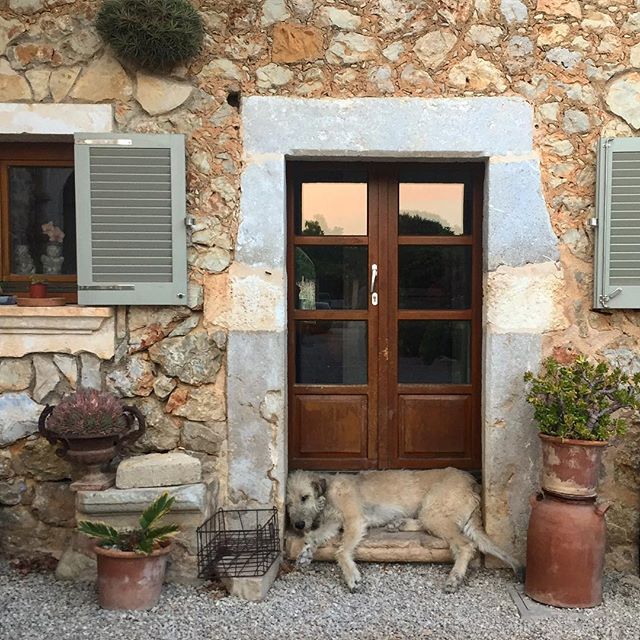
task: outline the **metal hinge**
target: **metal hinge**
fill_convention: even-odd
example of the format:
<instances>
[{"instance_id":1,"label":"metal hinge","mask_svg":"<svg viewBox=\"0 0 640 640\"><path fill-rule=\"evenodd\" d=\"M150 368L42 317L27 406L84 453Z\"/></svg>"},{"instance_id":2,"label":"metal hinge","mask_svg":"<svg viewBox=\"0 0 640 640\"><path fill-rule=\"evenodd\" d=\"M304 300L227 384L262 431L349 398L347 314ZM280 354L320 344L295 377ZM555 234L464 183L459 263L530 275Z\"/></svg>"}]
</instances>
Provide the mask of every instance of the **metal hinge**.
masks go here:
<instances>
[{"instance_id":1,"label":"metal hinge","mask_svg":"<svg viewBox=\"0 0 640 640\"><path fill-rule=\"evenodd\" d=\"M185 219L185 226L189 229L193 229L193 228L196 224L196 220L194 216L187 216Z\"/></svg>"},{"instance_id":2,"label":"metal hinge","mask_svg":"<svg viewBox=\"0 0 640 640\"><path fill-rule=\"evenodd\" d=\"M607 308L607 303L613 298L617 296L622 292L622 288L617 288L605 296L604 294L599 296L600 304L605 308Z\"/></svg>"},{"instance_id":3,"label":"metal hinge","mask_svg":"<svg viewBox=\"0 0 640 640\"><path fill-rule=\"evenodd\" d=\"M598 218L594 217L588 219L588 225L595 228L598 227Z\"/></svg>"}]
</instances>

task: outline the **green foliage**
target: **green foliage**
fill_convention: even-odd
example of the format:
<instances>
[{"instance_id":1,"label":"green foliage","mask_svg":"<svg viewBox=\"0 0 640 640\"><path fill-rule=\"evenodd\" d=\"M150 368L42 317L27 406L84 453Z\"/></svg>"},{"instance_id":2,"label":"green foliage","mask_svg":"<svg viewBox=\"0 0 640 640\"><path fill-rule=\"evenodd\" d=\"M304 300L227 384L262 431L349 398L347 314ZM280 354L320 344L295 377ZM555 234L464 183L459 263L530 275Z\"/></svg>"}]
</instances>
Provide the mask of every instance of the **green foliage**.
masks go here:
<instances>
[{"instance_id":1,"label":"green foliage","mask_svg":"<svg viewBox=\"0 0 640 640\"><path fill-rule=\"evenodd\" d=\"M48 418L46 425L49 430L57 435L70 437L79 436L107 436L119 434L127 430L127 421L123 413L123 404L111 393L90 389L79 388L76 392L66 395L54 409Z\"/></svg>"},{"instance_id":2,"label":"green foliage","mask_svg":"<svg viewBox=\"0 0 640 640\"><path fill-rule=\"evenodd\" d=\"M105 0L96 18L96 27L103 39L109 44L120 58L140 68L150 71L166 71L194 57L201 51L204 35L203 23L199 14L187 0Z\"/></svg>"},{"instance_id":3,"label":"green foliage","mask_svg":"<svg viewBox=\"0 0 640 640\"><path fill-rule=\"evenodd\" d=\"M604 362L593 364L583 357L578 357L573 363L561 364L553 358L545 359L539 377L527 371L523 379L531 384L527 399L534 408L534 415L542 434L572 439L603 441L624 433L629 420L637 415L640 408L640 373L630 376L618 368L611 368ZM630 410L625 416L615 416L620 409Z\"/></svg>"},{"instance_id":4,"label":"green foliage","mask_svg":"<svg viewBox=\"0 0 640 640\"><path fill-rule=\"evenodd\" d=\"M178 533L179 529L178 525L169 525L157 526L159 522L169 511L174 502L175 498L170 496L165 492L156 499L140 516L138 528L119 531L102 522L80 521L77 529L84 534L98 539L98 544L102 547L148 555L164 541Z\"/></svg>"}]
</instances>

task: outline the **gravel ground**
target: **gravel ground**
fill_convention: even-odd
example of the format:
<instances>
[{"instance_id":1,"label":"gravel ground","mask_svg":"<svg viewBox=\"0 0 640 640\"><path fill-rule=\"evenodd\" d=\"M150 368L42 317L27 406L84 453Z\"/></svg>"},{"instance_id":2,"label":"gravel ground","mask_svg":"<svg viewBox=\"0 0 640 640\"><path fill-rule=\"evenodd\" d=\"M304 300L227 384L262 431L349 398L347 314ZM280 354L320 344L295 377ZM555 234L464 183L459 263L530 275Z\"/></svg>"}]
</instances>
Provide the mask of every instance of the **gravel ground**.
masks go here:
<instances>
[{"instance_id":1,"label":"gravel ground","mask_svg":"<svg viewBox=\"0 0 640 640\"><path fill-rule=\"evenodd\" d=\"M514 582L508 572L483 570L472 573L460 593L449 595L441 591L447 566L362 564L364 585L360 593L350 594L344 588L335 564L318 563L303 571L294 571L282 576L272 588L266 602L249 603L211 589L166 585L160 604L151 611L123 613L99 610L92 585L57 582L51 573L33 573L22 575L0 561L0 639L5 640L168 640L213 639L352 640L412 639L449 640L487 639L494 640L637 640L640 636L640 580L615 573L608 575L605 584L605 605L585 611L556 610L553 618L521 621L506 588Z\"/></svg>"}]
</instances>

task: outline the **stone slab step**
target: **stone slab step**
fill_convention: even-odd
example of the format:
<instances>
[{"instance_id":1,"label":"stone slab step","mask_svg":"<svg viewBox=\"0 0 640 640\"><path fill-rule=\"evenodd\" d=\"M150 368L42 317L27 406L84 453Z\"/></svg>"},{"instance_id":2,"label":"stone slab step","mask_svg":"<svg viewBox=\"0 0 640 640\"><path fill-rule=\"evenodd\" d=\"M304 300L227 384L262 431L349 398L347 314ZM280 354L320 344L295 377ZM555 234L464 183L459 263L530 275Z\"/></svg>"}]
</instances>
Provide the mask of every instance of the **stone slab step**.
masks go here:
<instances>
[{"instance_id":1,"label":"stone slab step","mask_svg":"<svg viewBox=\"0 0 640 640\"><path fill-rule=\"evenodd\" d=\"M385 529L371 529L355 552L355 559L368 562L423 562L448 563L454 561L447 544L442 540L419 531L407 531L391 532ZM286 531L285 536L285 554L288 559L295 560L303 547L303 538L293 531ZM319 548L314 555L314 560L325 561L334 560L338 544L338 538L333 540Z\"/></svg>"}]
</instances>

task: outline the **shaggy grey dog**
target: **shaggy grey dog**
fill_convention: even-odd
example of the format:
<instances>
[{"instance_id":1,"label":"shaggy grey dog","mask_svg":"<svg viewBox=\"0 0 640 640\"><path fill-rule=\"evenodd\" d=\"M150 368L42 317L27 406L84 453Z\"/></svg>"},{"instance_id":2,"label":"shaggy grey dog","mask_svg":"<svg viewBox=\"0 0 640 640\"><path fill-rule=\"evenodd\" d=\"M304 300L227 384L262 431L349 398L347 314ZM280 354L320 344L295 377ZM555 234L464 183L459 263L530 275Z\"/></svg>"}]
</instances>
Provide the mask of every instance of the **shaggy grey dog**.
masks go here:
<instances>
[{"instance_id":1,"label":"shaggy grey dog","mask_svg":"<svg viewBox=\"0 0 640 640\"><path fill-rule=\"evenodd\" d=\"M494 543L482 528L481 520L479 486L469 473L452 468L425 471L411 471L397 470L363 472L356 474L320 474L308 471L296 471L290 474L287 485L287 508L290 521L296 529L304 534L304 546L297 560L300 565L310 563L317 548L342 532L341 543L335 556L350 590L356 589L362 578L352 555L369 527L391 526L395 528L405 519L417 519L424 530L448 543L454 558L454 564L445 585L445 592L455 592L464 580L468 566L478 550L492 555L509 564L517 575L522 570L518 562Z\"/></svg>"}]
</instances>

